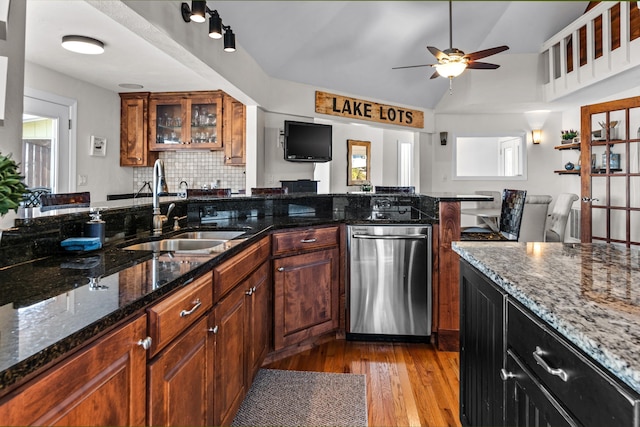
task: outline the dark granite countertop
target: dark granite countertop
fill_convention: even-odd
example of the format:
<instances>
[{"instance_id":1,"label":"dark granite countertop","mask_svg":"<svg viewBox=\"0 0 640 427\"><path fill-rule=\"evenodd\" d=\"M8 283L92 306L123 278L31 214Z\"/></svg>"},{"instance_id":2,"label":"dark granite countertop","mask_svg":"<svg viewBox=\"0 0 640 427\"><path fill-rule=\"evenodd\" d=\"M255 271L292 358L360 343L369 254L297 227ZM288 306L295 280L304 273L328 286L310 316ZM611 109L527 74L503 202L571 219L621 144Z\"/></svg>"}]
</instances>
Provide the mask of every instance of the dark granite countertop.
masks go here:
<instances>
[{"instance_id":1,"label":"dark granite countertop","mask_svg":"<svg viewBox=\"0 0 640 427\"><path fill-rule=\"evenodd\" d=\"M221 253L204 254L162 253L158 256L149 251L130 251L121 249L135 242L171 237L176 234L195 229L203 231L212 227L185 228L177 232L171 232L157 238L150 237L123 240L97 251L85 253L64 253L0 268L0 394L13 384L130 316L142 312L145 307L174 290L189 283L196 277L210 270L217 264L236 254L248 245L272 230L346 223L362 223L389 224L395 221L349 220L300 215L285 217L251 217L217 222L215 229L232 229L246 231L234 243L233 247ZM403 223L424 223L424 219L403 221ZM153 284L150 276L157 280Z\"/></svg>"},{"instance_id":2,"label":"dark granite countertop","mask_svg":"<svg viewBox=\"0 0 640 427\"><path fill-rule=\"evenodd\" d=\"M640 394L640 291L640 251L616 245L590 244L484 242L453 242L452 249L551 327L594 359L615 376Z\"/></svg>"}]
</instances>

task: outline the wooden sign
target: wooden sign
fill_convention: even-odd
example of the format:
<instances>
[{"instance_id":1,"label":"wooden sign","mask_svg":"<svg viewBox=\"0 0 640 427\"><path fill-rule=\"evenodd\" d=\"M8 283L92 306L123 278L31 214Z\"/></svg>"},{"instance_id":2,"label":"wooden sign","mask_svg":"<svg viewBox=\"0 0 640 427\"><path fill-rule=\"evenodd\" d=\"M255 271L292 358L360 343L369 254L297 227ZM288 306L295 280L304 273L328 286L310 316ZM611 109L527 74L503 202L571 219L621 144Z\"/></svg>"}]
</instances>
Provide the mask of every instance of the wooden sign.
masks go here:
<instances>
[{"instance_id":1,"label":"wooden sign","mask_svg":"<svg viewBox=\"0 0 640 427\"><path fill-rule=\"evenodd\" d=\"M315 111L318 113L350 118L377 122L416 128L424 128L424 114L422 111L372 102L355 98L346 97L321 91L316 91L315 100Z\"/></svg>"}]
</instances>

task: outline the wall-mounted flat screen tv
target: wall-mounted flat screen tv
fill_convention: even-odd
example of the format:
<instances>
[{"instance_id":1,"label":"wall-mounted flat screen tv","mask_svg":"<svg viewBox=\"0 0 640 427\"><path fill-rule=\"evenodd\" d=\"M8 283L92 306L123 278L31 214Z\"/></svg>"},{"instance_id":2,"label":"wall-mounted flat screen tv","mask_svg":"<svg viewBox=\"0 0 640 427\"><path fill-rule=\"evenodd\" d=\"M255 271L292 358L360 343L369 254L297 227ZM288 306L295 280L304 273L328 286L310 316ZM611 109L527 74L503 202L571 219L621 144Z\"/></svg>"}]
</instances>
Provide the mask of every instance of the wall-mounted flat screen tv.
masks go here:
<instances>
[{"instance_id":1,"label":"wall-mounted flat screen tv","mask_svg":"<svg viewBox=\"0 0 640 427\"><path fill-rule=\"evenodd\" d=\"M313 162L327 162L332 160L332 125L290 121L285 121L284 150L284 159L288 161Z\"/></svg>"}]
</instances>

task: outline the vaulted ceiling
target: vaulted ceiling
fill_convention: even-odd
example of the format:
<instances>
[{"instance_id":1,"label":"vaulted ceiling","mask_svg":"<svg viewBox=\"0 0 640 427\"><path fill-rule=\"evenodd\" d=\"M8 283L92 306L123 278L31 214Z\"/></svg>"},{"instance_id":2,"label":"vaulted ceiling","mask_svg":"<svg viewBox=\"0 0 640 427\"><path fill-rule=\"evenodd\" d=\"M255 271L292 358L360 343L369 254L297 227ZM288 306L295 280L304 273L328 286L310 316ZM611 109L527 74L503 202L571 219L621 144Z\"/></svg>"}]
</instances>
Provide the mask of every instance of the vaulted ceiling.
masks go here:
<instances>
[{"instance_id":1,"label":"vaulted ceiling","mask_svg":"<svg viewBox=\"0 0 640 427\"><path fill-rule=\"evenodd\" d=\"M449 47L449 6L447 1L210 1L208 7L219 11L225 25L232 25L238 48L246 51L269 76L363 97L425 108L433 108L447 91L447 79L428 79L434 71L429 67L395 70L391 67L434 63L434 58L426 49L427 44L444 50ZM98 85L113 91L123 91L119 83L140 83L149 91L205 89L217 84L209 79L205 81L191 70L86 2L77 0L27 0L26 60ZM506 44L509 50L485 60L501 65L501 56L519 53L538 53L542 43L581 15L587 7L587 1L501 1L479 2L457 1L453 3L453 45L467 53ZM60 47L61 36L67 34L79 34L102 39L106 45L106 54L90 57L68 53ZM172 2L176 4L175 25L199 25L184 23L180 15L180 2ZM203 26L202 37L206 37L206 24L198 24ZM486 70L470 70L475 73L492 73Z\"/></svg>"}]
</instances>

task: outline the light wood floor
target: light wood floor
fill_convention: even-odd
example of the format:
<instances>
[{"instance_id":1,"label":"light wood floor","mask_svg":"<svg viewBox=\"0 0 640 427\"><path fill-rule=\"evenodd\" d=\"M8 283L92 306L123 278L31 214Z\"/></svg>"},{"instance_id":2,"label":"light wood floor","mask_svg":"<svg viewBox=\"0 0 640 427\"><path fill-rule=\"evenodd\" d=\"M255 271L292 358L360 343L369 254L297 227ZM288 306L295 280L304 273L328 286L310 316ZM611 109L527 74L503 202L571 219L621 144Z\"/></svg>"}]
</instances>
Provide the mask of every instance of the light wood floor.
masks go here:
<instances>
[{"instance_id":1,"label":"light wood floor","mask_svg":"<svg viewBox=\"0 0 640 427\"><path fill-rule=\"evenodd\" d=\"M366 374L369 426L460 426L458 413L459 397L459 354L455 352L439 352L429 344L360 342L335 340L296 355L268 364L265 368L291 370Z\"/></svg>"}]
</instances>

